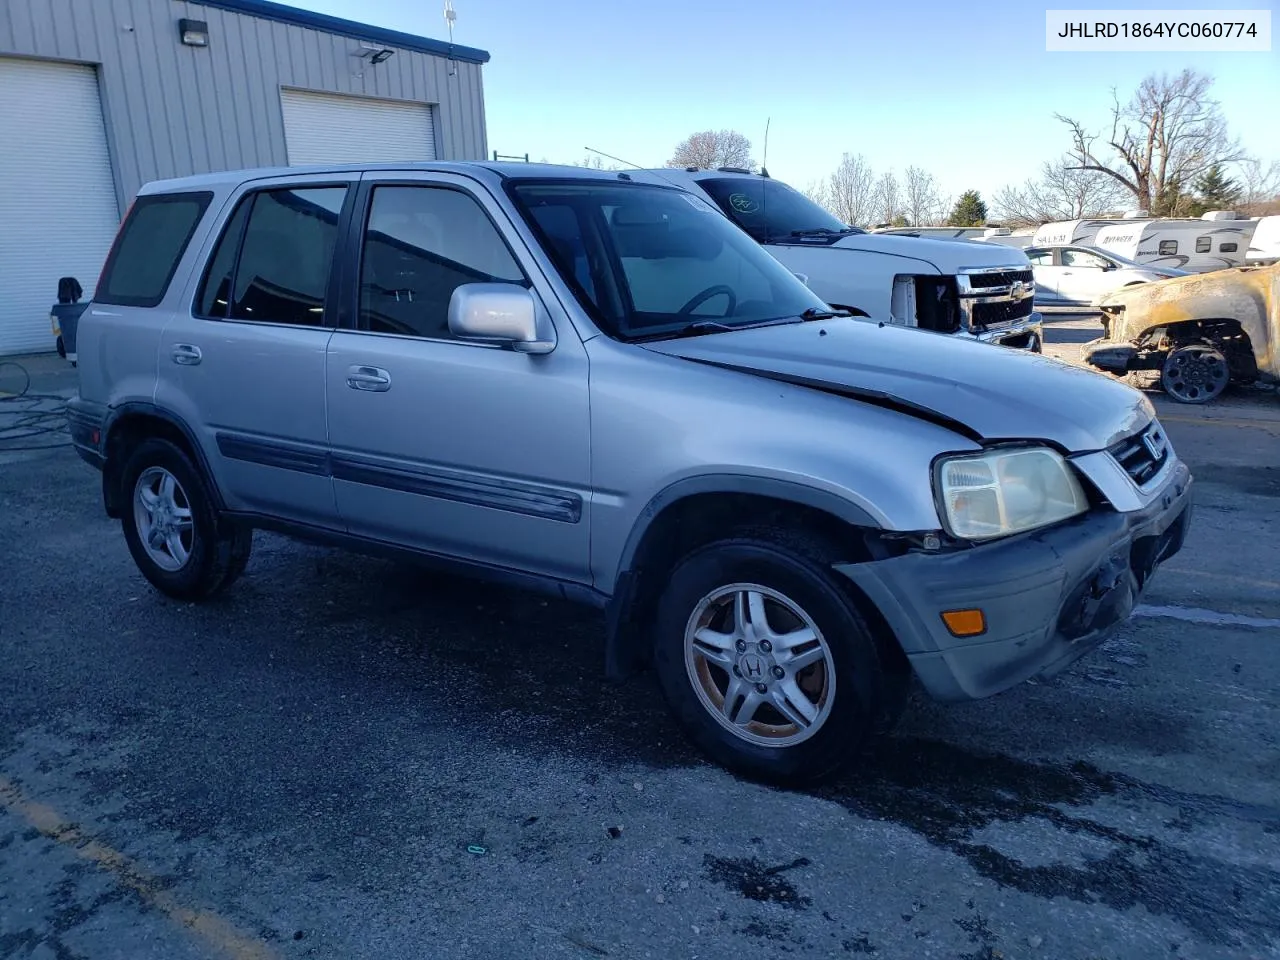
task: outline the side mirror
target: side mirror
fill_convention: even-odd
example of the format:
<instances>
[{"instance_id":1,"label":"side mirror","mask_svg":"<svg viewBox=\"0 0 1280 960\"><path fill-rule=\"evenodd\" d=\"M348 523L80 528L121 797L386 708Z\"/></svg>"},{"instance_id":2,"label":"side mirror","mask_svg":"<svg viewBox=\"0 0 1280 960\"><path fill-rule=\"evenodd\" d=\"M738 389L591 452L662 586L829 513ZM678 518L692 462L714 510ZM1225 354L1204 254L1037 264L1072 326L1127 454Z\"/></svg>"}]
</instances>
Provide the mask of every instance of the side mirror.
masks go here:
<instances>
[{"instance_id":1,"label":"side mirror","mask_svg":"<svg viewBox=\"0 0 1280 960\"><path fill-rule=\"evenodd\" d=\"M540 324L538 305L532 292L521 286L509 283L471 283L458 286L451 295L448 311L449 331L460 338L493 341L506 345L515 351L532 354L547 354L555 348L556 342L548 320Z\"/></svg>"},{"instance_id":2,"label":"side mirror","mask_svg":"<svg viewBox=\"0 0 1280 960\"><path fill-rule=\"evenodd\" d=\"M808 287L809 277L807 274L797 272L793 272L795 277Z\"/></svg>"},{"instance_id":3,"label":"side mirror","mask_svg":"<svg viewBox=\"0 0 1280 960\"><path fill-rule=\"evenodd\" d=\"M1104 263L1102 269L1105 272L1109 272L1113 271L1117 269L1117 265L1112 262L1108 261Z\"/></svg>"}]
</instances>

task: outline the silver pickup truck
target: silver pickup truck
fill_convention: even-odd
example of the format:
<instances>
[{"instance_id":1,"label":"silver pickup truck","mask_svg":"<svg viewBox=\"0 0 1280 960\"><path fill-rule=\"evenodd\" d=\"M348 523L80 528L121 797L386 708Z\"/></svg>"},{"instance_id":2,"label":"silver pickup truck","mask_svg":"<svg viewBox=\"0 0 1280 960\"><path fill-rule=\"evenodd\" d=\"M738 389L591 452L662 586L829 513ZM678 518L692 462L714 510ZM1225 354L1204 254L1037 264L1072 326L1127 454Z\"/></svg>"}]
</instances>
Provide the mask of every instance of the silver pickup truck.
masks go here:
<instances>
[{"instance_id":1,"label":"silver pickup truck","mask_svg":"<svg viewBox=\"0 0 1280 960\"><path fill-rule=\"evenodd\" d=\"M125 218L79 330L80 392L68 414L76 450L100 471L106 514L117 519L139 569L160 592L191 602L225 590L247 567L255 528L415 560L539 589L606 610L605 673L618 679L650 666L683 730L714 759L743 774L781 783L818 779L845 767L898 717L913 680L939 701L983 698L1071 664L1126 618L1158 565L1181 548L1188 524L1191 480L1142 394L1110 378L1037 355L839 314L704 199L649 175L523 164L445 164L240 171L147 185Z\"/></svg>"}]
</instances>

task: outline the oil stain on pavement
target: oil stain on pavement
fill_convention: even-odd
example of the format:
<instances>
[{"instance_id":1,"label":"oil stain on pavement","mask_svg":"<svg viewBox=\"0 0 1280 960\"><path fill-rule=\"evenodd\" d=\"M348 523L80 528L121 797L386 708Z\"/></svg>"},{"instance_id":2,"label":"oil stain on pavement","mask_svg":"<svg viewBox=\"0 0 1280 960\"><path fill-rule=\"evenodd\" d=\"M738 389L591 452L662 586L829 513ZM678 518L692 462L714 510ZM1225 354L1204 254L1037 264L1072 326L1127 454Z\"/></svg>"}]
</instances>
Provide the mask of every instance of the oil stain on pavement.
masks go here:
<instances>
[{"instance_id":1,"label":"oil stain on pavement","mask_svg":"<svg viewBox=\"0 0 1280 960\"><path fill-rule=\"evenodd\" d=\"M863 818L896 822L922 835L934 845L962 857L979 875L1012 889L1046 899L1057 897L1124 910L1138 905L1155 915L1167 915L1210 943L1228 946L1266 946L1280 936L1280 870L1221 861L1205 853L1194 853L1163 837L1110 825L1074 812L1107 799L1121 806L1155 802L1177 812L1166 824L1169 833L1224 819L1272 834L1280 832L1280 809L1165 788L1079 762L1056 766L969 751L954 744L897 738L882 745L859 781L815 791ZM982 838L984 828L1037 821L1045 824L1041 864L1003 852ZM1085 838L1088 851L1083 857L1051 859L1074 838Z\"/></svg>"}]
</instances>

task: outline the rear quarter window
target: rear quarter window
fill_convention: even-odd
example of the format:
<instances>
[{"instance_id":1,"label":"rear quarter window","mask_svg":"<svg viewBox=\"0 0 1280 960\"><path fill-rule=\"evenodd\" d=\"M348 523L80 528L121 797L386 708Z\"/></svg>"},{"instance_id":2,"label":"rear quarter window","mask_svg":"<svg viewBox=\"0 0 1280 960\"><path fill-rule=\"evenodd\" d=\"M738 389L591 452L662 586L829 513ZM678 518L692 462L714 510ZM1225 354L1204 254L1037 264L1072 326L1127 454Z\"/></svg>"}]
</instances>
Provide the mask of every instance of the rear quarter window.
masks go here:
<instances>
[{"instance_id":1,"label":"rear quarter window","mask_svg":"<svg viewBox=\"0 0 1280 960\"><path fill-rule=\"evenodd\" d=\"M213 195L210 191L141 196L136 199L117 235L93 298L95 302L122 306L153 307L161 302L177 267Z\"/></svg>"}]
</instances>

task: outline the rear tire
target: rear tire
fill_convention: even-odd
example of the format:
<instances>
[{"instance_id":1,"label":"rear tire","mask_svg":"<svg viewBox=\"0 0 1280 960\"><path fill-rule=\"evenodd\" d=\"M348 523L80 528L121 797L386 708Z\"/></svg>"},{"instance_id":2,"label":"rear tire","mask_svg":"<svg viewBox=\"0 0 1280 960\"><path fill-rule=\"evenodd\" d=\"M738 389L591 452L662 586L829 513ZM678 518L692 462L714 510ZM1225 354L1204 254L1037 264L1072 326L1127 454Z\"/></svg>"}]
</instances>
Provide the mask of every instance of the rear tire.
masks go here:
<instances>
[{"instance_id":1,"label":"rear tire","mask_svg":"<svg viewBox=\"0 0 1280 960\"><path fill-rule=\"evenodd\" d=\"M165 439L147 439L132 451L121 473L121 523L129 550L140 571L154 587L172 598L185 601L206 600L227 588L243 573L251 552L253 530L241 527L227 528L218 518L208 483L201 472L182 449Z\"/></svg>"},{"instance_id":2,"label":"rear tire","mask_svg":"<svg viewBox=\"0 0 1280 960\"><path fill-rule=\"evenodd\" d=\"M876 735L888 732L905 704L910 671L880 647L846 587L821 559L821 546L804 536L779 530L779 538L762 539L752 536L722 540L695 550L677 564L657 605L654 642L654 668L667 703L688 737L714 761L749 778L785 785L825 781L852 764ZM817 642L802 642L807 630Z\"/></svg>"}]
</instances>

